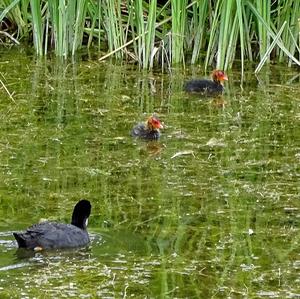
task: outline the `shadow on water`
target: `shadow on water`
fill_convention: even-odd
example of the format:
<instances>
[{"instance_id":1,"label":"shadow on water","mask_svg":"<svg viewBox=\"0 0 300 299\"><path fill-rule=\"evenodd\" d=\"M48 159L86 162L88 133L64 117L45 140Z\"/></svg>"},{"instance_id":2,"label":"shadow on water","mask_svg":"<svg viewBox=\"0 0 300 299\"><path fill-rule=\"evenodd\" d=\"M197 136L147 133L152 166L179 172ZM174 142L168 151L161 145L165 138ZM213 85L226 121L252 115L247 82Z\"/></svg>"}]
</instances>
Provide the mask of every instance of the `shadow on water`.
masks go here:
<instances>
[{"instance_id":1,"label":"shadow on water","mask_svg":"<svg viewBox=\"0 0 300 299\"><path fill-rule=\"evenodd\" d=\"M188 78L200 76L198 68L174 69L171 74L147 73L137 70L134 66L82 61L71 63L56 61L39 61L14 50L1 53L0 71L5 84L13 94L15 103L3 92L1 104L0 161L2 186L0 192L0 298L37 297L62 298L66 297L113 298L227 298L231 297L268 298L298 298L299 244L299 147L300 93L298 73L291 69L282 71L280 67L269 68L256 79L250 70L242 83L237 72L230 73L226 92L221 98L204 100L194 95L190 96L182 91L183 82ZM89 199L93 206L89 224L92 241L88 248L69 251L39 252L27 256L18 251L11 232L21 230L43 218L68 223L74 204L80 197ZM129 133L133 125L143 120L156 111L167 126L158 142L147 143L130 138Z\"/></svg>"}]
</instances>

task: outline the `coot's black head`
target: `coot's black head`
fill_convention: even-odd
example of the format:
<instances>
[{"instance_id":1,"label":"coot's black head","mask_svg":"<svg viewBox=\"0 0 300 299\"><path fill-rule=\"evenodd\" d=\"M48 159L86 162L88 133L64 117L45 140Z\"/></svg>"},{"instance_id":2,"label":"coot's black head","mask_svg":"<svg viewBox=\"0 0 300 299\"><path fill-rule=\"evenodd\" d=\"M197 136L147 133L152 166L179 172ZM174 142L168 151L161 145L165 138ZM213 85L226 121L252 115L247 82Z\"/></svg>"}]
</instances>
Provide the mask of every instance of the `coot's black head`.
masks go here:
<instances>
[{"instance_id":1,"label":"coot's black head","mask_svg":"<svg viewBox=\"0 0 300 299\"><path fill-rule=\"evenodd\" d=\"M88 200L82 199L75 205L72 216L72 220L71 224L76 226L82 229L86 229L88 217L90 216L91 209L91 205L89 201Z\"/></svg>"}]
</instances>

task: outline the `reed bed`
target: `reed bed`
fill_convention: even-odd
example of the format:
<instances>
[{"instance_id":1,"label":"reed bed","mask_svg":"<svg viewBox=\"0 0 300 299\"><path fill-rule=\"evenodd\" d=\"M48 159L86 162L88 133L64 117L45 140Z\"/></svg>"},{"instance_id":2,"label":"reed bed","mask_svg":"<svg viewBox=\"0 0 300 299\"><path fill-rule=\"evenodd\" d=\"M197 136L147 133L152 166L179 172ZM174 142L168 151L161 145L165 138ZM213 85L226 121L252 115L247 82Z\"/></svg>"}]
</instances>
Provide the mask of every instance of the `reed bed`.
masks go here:
<instances>
[{"instance_id":1,"label":"reed bed","mask_svg":"<svg viewBox=\"0 0 300 299\"><path fill-rule=\"evenodd\" d=\"M284 63L289 66L295 65L300 66L300 35L300 4L299 0L279 0L275 1L249 0L153 0L149 1L135 0L57 0L50 1L41 0L0 0L0 38L3 45L25 41L33 44L37 55L42 56L52 52L59 56L66 58L75 54L83 47L97 49L101 59L112 57L137 63L141 68L150 69L154 67L169 68L177 64L200 64L205 68L214 67L224 69L230 69L235 62L243 70L248 62L259 63L255 72L259 72L262 66L270 62Z\"/></svg>"}]
</instances>

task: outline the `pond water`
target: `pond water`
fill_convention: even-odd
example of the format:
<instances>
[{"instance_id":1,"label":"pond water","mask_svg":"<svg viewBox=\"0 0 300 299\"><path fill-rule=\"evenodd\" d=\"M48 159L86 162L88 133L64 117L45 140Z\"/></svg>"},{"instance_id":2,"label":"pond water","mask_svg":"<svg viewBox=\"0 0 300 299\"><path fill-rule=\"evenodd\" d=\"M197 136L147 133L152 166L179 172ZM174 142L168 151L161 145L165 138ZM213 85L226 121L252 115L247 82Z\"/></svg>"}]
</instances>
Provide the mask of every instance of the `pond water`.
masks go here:
<instances>
[{"instance_id":1,"label":"pond water","mask_svg":"<svg viewBox=\"0 0 300 299\"><path fill-rule=\"evenodd\" d=\"M300 298L299 204L300 184L300 78L298 70L272 66L256 77L249 70L241 83L239 71L228 72L229 80L223 98L205 99L184 93L182 87L185 80L202 75L200 68L173 69L171 74L139 71L136 66L115 64L111 62L101 63L87 56L73 63L64 63L58 60L38 60L24 50L2 49L0 55L0 78L13 97L11 98L1 85L0 122L0 182L0 298L273 298ZM91 201L93 208L88 224L92 241L87 249L35 252L19 251L11 234L43 219L69 222L74 204L82 197ZM148 143L132 139L129 134L133 125L156 111L165 125L160 141Z\"/></svg>"}]
</instances>

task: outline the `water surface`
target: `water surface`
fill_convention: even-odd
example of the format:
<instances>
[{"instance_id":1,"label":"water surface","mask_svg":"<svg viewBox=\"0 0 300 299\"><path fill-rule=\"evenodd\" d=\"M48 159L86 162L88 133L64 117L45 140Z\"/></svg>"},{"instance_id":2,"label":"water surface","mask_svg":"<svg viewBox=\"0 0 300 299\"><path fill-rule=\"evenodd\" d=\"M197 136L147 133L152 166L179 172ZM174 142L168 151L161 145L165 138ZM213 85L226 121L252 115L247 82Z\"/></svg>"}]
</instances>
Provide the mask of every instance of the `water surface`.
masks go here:
<instances>
[{"instance_id":1,"label":"water surface","mask_svg":"<svg viewBox=\"0 0 300 299\"><path fill-rule=\"evenodd\" d=\"M182 88L185 79L203 75L201 68L173 69L171 74L142 72L132 65L118 65L111 62L102 63L86 58L66 63L56 60L38 60L23 50L1 50L0 71L1 79L12 95L1 89L0 118L0 181L0 298L285 298L300 298L299 279L300 260L299 256L300 100L300 74L294 69L285 69L275 66L265 70L257 78L249 70L242 82L238 71L230 72L225 94L222 98L206 99L183 93ZM79 198L88 198L93 204L89 225L92 241L89 247L83 249L32 253L18 250L12 236L13 231L20 230L42 219L69 222L73 207ZM132 139L128 134L135 123L145 120L155 110L166 125L160 141L147 143Z\"/></svg>"}]
</instances>

